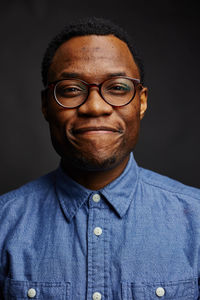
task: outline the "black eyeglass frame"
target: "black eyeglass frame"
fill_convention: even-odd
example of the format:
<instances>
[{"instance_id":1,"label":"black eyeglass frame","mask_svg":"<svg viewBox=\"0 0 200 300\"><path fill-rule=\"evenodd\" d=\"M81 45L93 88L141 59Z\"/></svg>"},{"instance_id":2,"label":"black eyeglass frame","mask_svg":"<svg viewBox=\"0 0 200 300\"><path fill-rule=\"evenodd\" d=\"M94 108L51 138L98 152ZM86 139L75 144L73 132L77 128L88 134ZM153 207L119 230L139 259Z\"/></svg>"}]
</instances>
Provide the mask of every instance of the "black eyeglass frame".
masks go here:
<instances>
[{"instance_id":1,"label":"black eyeglass frame","mask_svg":"<svg viewBox=\"0 0 200 300\"><path fill-rule=\"evenodd\" d=\"M64 108L68 108L70 109L77 108L84 104L86 102L89 95L90 89L92 87L97 87L99 91L98 91L103 100L110 105L114 107L120 107L128 105L134 98L136 94L136 91L138 87L143 88L142 84L140 83L140 79L133 78L126 76L117 76L109 78L108 78L99 84L91 83L91 84L81 79L77 78L65 78L52 82L48 83L46 90L48 89L52 89L53 87L53 92L54 98L57 103ZM133 82L134 88L134 93L132 97L127 103L120 105L114 105L107 101L102 94L101 89L103 84L107 81L113 79L119 79L117 78L122 78L131 80ZM63 80L76 80L81 82L87 86L88 88L88 92L86 96L84 101L80 104L76 106L66 106L59 102L59 101L56 96L56 88L59 82L65 81Z\"/></svg>"}]
</instances>

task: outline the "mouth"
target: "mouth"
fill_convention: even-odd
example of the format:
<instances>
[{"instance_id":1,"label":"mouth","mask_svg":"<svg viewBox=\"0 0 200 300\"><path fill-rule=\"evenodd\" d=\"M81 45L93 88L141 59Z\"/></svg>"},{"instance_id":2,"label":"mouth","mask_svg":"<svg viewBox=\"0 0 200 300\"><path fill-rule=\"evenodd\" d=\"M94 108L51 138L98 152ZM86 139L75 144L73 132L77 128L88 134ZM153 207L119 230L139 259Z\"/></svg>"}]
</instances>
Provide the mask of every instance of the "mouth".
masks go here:
<instances>
[{"instance_id":1,"label":"mouth","mask_svg":"<svg viewBox=\"0 0 200 300\"><path fill-rule=\"evenodd\" d=\"M99 126L97 127L88 127L76 128L72 130L72 132L74 135L81 134L103 134L116 133L120 133L118 134L122 133L122 130L110 127L104 126Z\"/></svg>"}]
</instances>

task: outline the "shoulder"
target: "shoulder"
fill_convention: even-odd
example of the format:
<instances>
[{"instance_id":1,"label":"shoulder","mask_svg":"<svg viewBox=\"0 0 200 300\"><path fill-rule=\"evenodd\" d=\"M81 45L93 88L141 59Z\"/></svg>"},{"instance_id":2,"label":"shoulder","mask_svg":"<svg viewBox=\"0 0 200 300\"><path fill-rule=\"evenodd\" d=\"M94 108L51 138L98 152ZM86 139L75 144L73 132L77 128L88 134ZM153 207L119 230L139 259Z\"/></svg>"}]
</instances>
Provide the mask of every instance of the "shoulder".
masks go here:
<instances>
[{"instance_id":1,"label":"shoulder","mask_svg":"<svg viewBox=\"0 0 200 300\"><path fill-rule=\"evenodd\" d=\"M163 175L161 175L152 171L141 168L139 168L140 179L143 184L147 186L153 190L157 190L163 193L173 194L180 197L193 198L199 200L200 200L200 189L186 185L176 180L175 180Z\"/></svg>"},{"instance_id":2,"label":"shoulder","mask_svg":"<svg viewBox=\"0 0 200 300\"><path fill-rule=\"evenodd\" d=\"M24 202L24 200L38 198L42 197L54 184L55 180L55 175L56 171L47 174L37 179L27 183L24 185L18 188L0 196L0 211L2 211L2 208L5 206L17 201L18 202Z\"/></svg>"}]
</instances>

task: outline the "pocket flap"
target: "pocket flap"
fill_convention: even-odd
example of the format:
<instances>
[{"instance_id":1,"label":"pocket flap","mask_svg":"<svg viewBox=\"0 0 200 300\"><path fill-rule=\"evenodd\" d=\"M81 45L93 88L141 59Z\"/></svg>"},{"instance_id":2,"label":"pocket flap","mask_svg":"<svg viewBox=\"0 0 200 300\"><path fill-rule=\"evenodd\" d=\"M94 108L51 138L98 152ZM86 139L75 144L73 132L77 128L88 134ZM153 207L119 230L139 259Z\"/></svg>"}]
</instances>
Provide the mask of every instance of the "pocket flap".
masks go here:
<instances>
[{"instance_id":1,"label":"pocket flap","mask_svg":"<svg viewBox=\"0 0 200 300\"><path fill-rule=\"evenodd\" d=\"M68 282L45 282L23 281L19 281L11 279L8 279L5 281L4 292L5 299L30 299L36 299L51 300L55 299L60 300L68 300L70 296L70 283Z\"/></svg>"},{"instance_id":2,"label":"pocket flap","mask_svg":"<svg viewBox=\"0 0 200 300\"><path fill-rule=\"evenodd\" d=\"M189 281L184 281L165 283L160 283L151 285L147 285L147 292L149 296L149 299L153 300L160 299L174 299L172 300L180 299L185 300L194 299L195 291L195 287L196 283L195 280L187 280Z\"/></svg>"},{"instance_id":3,"label":"pocket flap","mask_svg":"<svg viewBox=\"0 0 200 300\"><path fill-rule=\"evenodd\" d=\"M192 300L198 298L198 287L197 280L193 279L195 280L190 280L166 283L162 282L155 283L149 284L151 283L138 283L126 282L122 282L122 300L142 300L146 299L151 300L159 300L157 299L166 300Z\"/></svg>"}]
</instances>

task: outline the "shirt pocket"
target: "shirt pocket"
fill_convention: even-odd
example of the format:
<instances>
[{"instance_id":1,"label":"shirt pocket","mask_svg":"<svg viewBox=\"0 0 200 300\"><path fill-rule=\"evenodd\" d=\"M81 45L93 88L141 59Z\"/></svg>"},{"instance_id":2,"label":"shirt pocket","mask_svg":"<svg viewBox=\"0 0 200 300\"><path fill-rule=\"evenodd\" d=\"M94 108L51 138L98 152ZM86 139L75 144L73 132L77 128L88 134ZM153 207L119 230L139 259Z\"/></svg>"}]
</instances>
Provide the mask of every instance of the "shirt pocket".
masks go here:
<instances>
[{"instance_id":1,"label":"shirt pocket","mask_svg":"<svg viewBox=\"0 0 200 300\"><path fill-rule=\"evenodd\" d=\"M157 299L164 300L198 300L198 285L196 280L188 280L186 281L182 281L166 283L160 282L161 283L145 284L138 284L126 282L122 282L122 300L159 300Z\"/></svg>"},{"instance_id":2,"label":"shirt pocket","mask_svg":"<svg viewBox=\"0 0 200 300\"><path fill-rule=\"evenodd\" d=\"M3 294L5 299L6 300L22 300L29 299L48 300L70 300L70 282L51 282L19 281L11 279L6 279L5 281Z\"/></svg>"}]
</instances>

